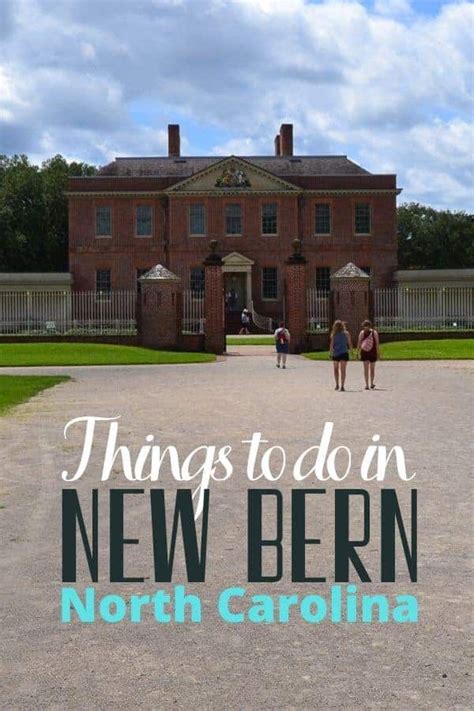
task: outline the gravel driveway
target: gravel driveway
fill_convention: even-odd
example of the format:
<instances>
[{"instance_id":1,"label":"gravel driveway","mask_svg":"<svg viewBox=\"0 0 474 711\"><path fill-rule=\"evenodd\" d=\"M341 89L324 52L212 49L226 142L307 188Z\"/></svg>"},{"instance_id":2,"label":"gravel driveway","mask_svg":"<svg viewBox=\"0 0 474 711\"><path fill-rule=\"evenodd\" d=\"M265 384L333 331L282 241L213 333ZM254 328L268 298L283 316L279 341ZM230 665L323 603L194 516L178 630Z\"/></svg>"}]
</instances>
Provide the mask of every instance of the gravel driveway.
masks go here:
<instances>
[{"instance_id":1,"label":"gravel driveway","mask_svg":"<svg viewBox=\"0 0 474 711\"><path fill-rule=\"evenodd\" d=\"M44 392L0 420L0 474L1 584L1 652L3 660L0 709L101 709L469 709L472 691L469 646L471 611L472 466L473 363L468 362L380 363L376 391L364 391L360 364L348 364L347 393L334 392L330 364L290 356L287 371L276 370L272 356L226 357L217 363L177 366L5 369L1 372L71 373L73 380ZM59 614L61 575L61 471L77 466L82 436L75 428L66 442L61 435L66 422L81 415L120 416L119 441L137 452L150 432L159 443L176 445L182 457L201 444L231 445L234 472L229 481L211 484L206 583L187 583L178 539L177 567L173 584L186 584L186 591L202 596L203 615L201 624L159 624L154 621L60 625ZM366 487L371 493L372 536L362 556L374 582L357 585L366 594L417 594L421 620L416 624L308 623L296 615L285 624L226 624L217 614L215 601L219 591L230 586L245 586L250 594L327 594L334 583L334 482L306 484L328 490L308 521L309 537L321 537L321 545L308 553L310 568L327 577L327 583L291 583L291 470L272 486L280 488L284 502L284 575L279 583L247 584L247 508L246 447L240 442L258 430L273 444L283 445L290 463L305 449L319 442L325 421L334 422L333 446L344 444L351 448L354 466L348 478L336 487ZM357 469L374 432L389 446L403 446L409 471L418 473L410 484L390 476L384 486L396 488L404 512L412 485L418 487L419 583L411 584L401 559L399 578L395 584L380 583L379 483L362 483ZM97 594L145 594L172 586L154 582L148 495L132 497L126 519L125 537L141 539L126 554L128 574L146 577L145 583L113 584L108 583L108 487L135 486L116 473L112 482L98 484L105 430L98 433L88 472L76 484L88 523L91 487L100 486L100 573ZM91 585L80 553L78 591ZM175 485L167 475L161 482L171 503ZM273 517L266 515L263 529L273 530ZM356 512L355 533L361 521Z\"/></svg>"}]
</instances>

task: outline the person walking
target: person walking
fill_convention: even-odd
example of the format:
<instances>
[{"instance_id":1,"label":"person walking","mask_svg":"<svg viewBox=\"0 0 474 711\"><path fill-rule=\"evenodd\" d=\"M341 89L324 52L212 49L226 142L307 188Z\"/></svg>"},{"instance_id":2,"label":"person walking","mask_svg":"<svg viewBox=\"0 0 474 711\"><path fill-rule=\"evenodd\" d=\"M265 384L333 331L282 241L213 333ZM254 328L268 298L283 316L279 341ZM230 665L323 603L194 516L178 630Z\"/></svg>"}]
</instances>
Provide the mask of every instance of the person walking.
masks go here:
<instances>
[{"instance_id":1,"label":"person walking","mask_svg":"<svg viewBox=\"0 0 474 711\"><path fill-rule=\"evenodd\" d=\"M287 355L289 351L290 334L283 321L279 325L279 326L275 331L274 335L277 357L276 367L280 369L280 365L285 370L286 366Z\"/></svg>"},{"instance_id":2,"label":"person walking","mask_svg":"<svg viewBox=\"0 0 474 711\"><path fill-rule=\"evenodd\" d=\"M239 332L239 335L249 335L249 326L250 320L249 311L245 308L244 308L241 315L241 321L242 327Z\"/></svg>"},{"instance_id":3,"label":"person walking","mask_svg":"<svg viewBox=\"0 0 474 711\"><path fill-rule=\"evenodd\" d=\"M378 332L374 328L369 320L365 320L362 324L362 329L359 334L357 349L358 349L359 356L363 363L364 369L365 389L375 389L375 367L376 361L380 359L380 349Z\"/></svg>"},{"instance_id":4,"label":"person walking","mask_svg":"<svg viewBox=\"0 0 474 711\"><path fill-rule=\"evenodd\" d=\"M346 328L345 324L340 320L336 320L333 325L330 337L330 357L332 357L335 382L335 390L345 391L345 386L347 363L349 360L349 353L352 348L352 344L350 334Z\"/></svg>"}]
</instances>

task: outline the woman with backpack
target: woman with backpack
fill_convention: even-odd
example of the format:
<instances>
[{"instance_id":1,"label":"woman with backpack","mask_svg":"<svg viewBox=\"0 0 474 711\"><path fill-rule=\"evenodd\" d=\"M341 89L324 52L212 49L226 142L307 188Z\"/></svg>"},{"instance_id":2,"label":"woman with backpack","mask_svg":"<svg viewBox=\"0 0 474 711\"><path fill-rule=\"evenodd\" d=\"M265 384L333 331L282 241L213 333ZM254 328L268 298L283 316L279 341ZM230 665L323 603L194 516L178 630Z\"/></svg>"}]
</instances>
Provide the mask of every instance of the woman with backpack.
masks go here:
<instances>
[{"instance_id":1,"label":"woman with backpack","mask_svg":"<svg viewBox=\"0 0 474 711\"><path fill-rule=\"evenodd\" d=\"M249 335L249 328L250 320L249 311L245 308L244 308L241 315L241 322L242 326L239 332L239 335Z\"/></svg>"},{"instance_id":2,"label":"woman with backpack","mask_svg":"<svg viewBox=\"0 0 474 711\"><path fill-rule=\"evenodd\" d=\"M285 369L286 365L287 355L289 351L290 335L289 331L286 328L284 322L280 322L279 327L275 331L274 336L276 348L277 356L277 360L276 367L280 369L280 363L282 363L282 368Z\"/></svg>"},{"instance_id":3,"label":"woman with backpack","mask_svg":"<svg viewBox=\"0 0 474 711\"><path fill-rule=\"evenodd\" d=\"M345 391L345 384L347 363L349 359L349 353L352 348L352 344L350 334L346 328L345 323L340 320L336 320L333 325L330 337L330 355L333 361L336 390Z\"/></svg>"},{"instance_id":4,"label":"woman with backpack","mask_svg":"<svg viewBox=\"0 0 474 711\"><path fill-rule=\"evenodd\" d=\"M359 334L357 349L358 347L359 356L363 363L364 367L365 389L369 389L369 375L370 377L370 389L374 389L375 385L374 381L375 377L375 362L380 359L380 355L379 336L369 320L365 320L362 324L362 329Z\"/></svg>"}]
</instances>

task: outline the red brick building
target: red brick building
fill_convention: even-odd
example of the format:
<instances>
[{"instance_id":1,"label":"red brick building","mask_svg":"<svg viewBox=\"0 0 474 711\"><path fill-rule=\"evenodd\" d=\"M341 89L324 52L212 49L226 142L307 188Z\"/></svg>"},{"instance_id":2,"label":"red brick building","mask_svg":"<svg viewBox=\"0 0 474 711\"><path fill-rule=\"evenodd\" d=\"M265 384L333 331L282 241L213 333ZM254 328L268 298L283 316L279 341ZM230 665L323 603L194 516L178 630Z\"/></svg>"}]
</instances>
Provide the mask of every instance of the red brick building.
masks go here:
<instances>
[{"instance_id":1,"label":"red brick building","mask_svg":"<svg viewBox=\"0 0 474 711\"><path fill-rule=\"evenodd\" d=\"M71 178L69 185L69 233L70 269L75 290L131 289L137 287L137 277L159 262L183 278L184 288L201 289L203 276L202 263L208 252L211 238L219 241L218 251L224 257L225 288L233 308L239 310L253 300L257 312L278 318L283 310L283 264L292 251L292 242L297 236L301 239L306 260L306 284L329 289L329 275L350 261L369 271L374 287L389 284L397 264L396 218L396 175L372 174L344 156L293 156L293 126L284 123L275 139L275 155L253 157L181 157L179 126L169 125L169 153L168 157L120 158L101 169L98 176Z\"/></svg>"}]
</instances>

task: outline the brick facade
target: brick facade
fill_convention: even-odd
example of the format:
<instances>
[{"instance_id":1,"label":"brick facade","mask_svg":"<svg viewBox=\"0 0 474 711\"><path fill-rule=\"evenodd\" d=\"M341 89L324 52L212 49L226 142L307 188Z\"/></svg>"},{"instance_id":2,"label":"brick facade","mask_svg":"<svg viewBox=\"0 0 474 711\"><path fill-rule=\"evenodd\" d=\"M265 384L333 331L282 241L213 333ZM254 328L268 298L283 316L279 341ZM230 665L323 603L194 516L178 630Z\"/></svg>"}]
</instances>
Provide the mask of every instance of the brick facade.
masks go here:
<instances>
[{"instance_id":1,"label":"brick facade","mask_svg":"<svg viewBox=\"0 0 474 711\"><path fill-rule=\"evenodd\" d=\"M294 240L294 252L292 256L286 260L285 269L285 324L291 334L290 351L298 353L302 351L304 346L307 327L306 304L306 259L300 254L301 244L301 240Z\"/></svg>"},{"instance_id":2,"label":"brick facade","mask_svg":"<svg viewBox=\"0 0 474 711\"><path fill-rule=\"evenodd\" d=\"M153 348L175 349L181 338L182 305L181 300L181 280L160 265L156 265L141 281L141 290L139 328L139 336L141 344L146 347Z\"/></svg>"},{"instance_id":3,"label":"brick facade","mask_svg":"<svg viewBox=\"0 0 474 711\"><path fill-rule=\"evenodd\" d=\"M251 295L257 312L278 319L283 315L285 261L292 250L292 242L296 237L302 241L306 286L315 286L317 268L328 267L332 273L349 262L371 269L371 286L390 285L397 262L396 217L396 176L370 174L343 156L293 157L292 134L286 123L279 132L284 138L278 143L276 156L222 159L216 158L180 158L179 153L179 126L170 127L170 152L169 157L118 159L103 169L98 176L69 179L69 232L70 266L75 290L95 289L97 270L110 270L111 288L136 289L137 274L160 263L182 278L183 289L190 288L190 269L201 267L209 251L209 241L217 239L222 257L235 252L254 262L251 273ZM216 188L216 179L230 162L250 177L250 187ZM225 211L228 204L241 204L242 229L240 235L227 235L225 227ZM191 236L189 222L190 206L197 203L205 207L205 235ZM262 206L268 203L277 204L277 234L262 235ZM315 235L315 207L317 203L330 204L330 233ZM276 299L263 297L262 288L262 269L276 266L278 286ZM357 203L369 204L370 234L355 234L355 207ZM98 207L109 207L111 211L111 236L96 236L95 221ZM139 206L151 207L151 236L136 235L136 213Z\"/></svg>"},{"instance_id":4,"label":"brick facade","mask_svg":"<svg viewBox=\"0 0 474 711\"><path fill-rule=\"evenodd\" d=\"M224 284L221 258L214 254L210 254L204 262L205 274L205 314L206 322L205 345L206 351L221 354L225 351L224 305Z\"/></svg>"}]
</instances>

